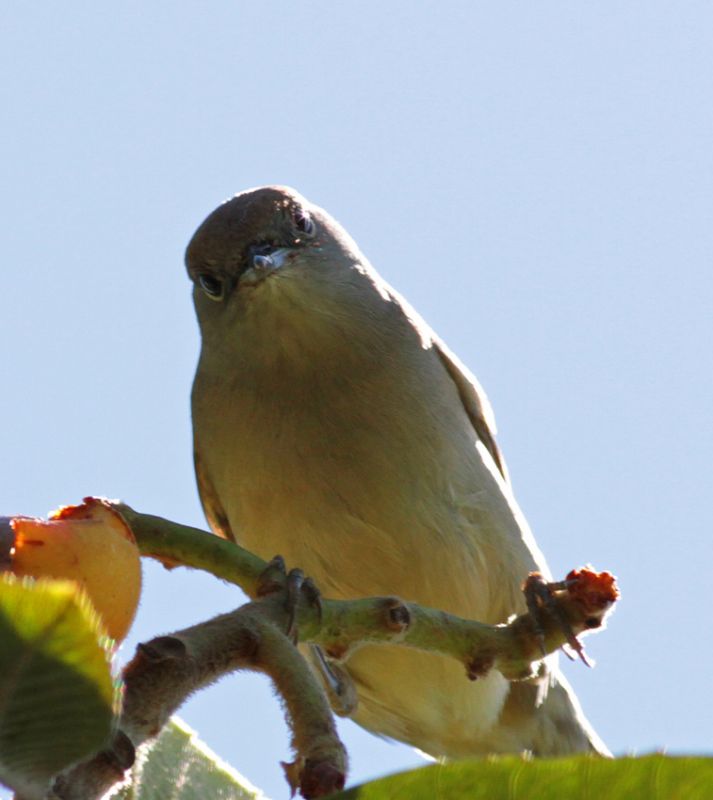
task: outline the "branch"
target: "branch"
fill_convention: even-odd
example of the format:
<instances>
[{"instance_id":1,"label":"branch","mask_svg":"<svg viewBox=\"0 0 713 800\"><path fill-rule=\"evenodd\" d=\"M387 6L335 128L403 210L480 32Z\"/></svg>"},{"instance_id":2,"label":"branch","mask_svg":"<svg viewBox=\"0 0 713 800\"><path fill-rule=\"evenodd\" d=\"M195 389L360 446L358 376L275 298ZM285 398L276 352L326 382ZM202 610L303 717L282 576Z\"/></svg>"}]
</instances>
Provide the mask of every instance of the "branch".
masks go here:
<instances>
[{"instance_id":1,"label":"branch","mask_svg":"<svg viewBox=\"0 0 713 800\"><path fill-rule=\"evenodd\" d=\"M115 783L123 779L125 770L133 763L134 749L157 734L170 717L191 694L231 672L244 669L262 672L270 677L285 704L296 757L294 762L283 765L293 791L299 789L304 798L321 797L343 788L347 769L346 752L338 737L325 694L306 662L292 643L270 620L278 600L274 598L247 604L235 611L166 636L161 636L138 646L136 654L122 672L125 692L118 734L110 748L59 777L53 787L53 796L62 800L89 800L103 796Z\"/></svg>"},{"instance_id":2,"label":"branch","mask_svg":"<svg viewBox=\"0 0 713 800\"><path fill-rule=\"evenodd\" d=\"M333 658L345 660L357 646L367 643L401 644L455 658L462 662L470 679L484 675L494 666L509 680L520 680L534 676L536 669L534 663L571 641L571 637L600 627L619 595L611 574L585 570L571 573L552 595L552 603L543 607L538 618L527 612L504 624L488 625L393 597L371 598L349 601L322 599L320 608L304 597L298 606L297 621L300 641L318 644ZM252 598L258 597L260 580L269 564L238 545L198 529L135 511L123 503L111 503L126 520L135 536L142 555L156 559L171 567L180 565L204 570L243 589ZM274 620L284 631L289 621L289 611L285 609L281 619Z\"/></svg>"},{"instance_id":3,"label":"branch","mask_svg":"<svg viewBox=\"0 0 713 800\"><path fill-rule=\"evenodd\" d=\"M159 561L169 568L184 566L206 571L221 579L239 586L251 598L256 598L260 578L268 563L240 546L200 529L170 521L157 516L137 512L124 503L112 501L102 501L113 507L123 516L134 535L142 555ZM86 497L85 502L94 499Z\"/></svg>"},{"instance_id":4,"label":"branch","mask_svg":"<svg viewBox=\"0 0 713 800\"><path fill-rule=\"evenodd\" d=\"M471 681L484 676L494 667L511 681L536 677L541 658L569 642L582 651L576 635L600 626L619 595L611 575L586 569L572 572L559 584L547 584L536 572L524 584L529 611L501 625L487 625L389 596L346 601L325 599L316 601L313 589L295 592L295 572L286 575L279 559L268 563L240 547L201 530L135 511L124 504L87 499L108 505L120 512L132 530L142 554L157 559L170 568L180 565L205 570L242 588L253 600L235 611L141 645L124 671L125 694L120 730L111 747L56 779L52 797L67 800L99 798L122 777L133 759L134 748L155 735L190 694L238 668L261 671L270 676L285 703L296 759L284 767L289 784L306 798L321 797L343 787L346 773L346 753L336 734L324 690L285 632L294 628L302 642L317 644L333 660L344 660L362 644L398 644L458 659Z\"/></svg>"}]
</instances>

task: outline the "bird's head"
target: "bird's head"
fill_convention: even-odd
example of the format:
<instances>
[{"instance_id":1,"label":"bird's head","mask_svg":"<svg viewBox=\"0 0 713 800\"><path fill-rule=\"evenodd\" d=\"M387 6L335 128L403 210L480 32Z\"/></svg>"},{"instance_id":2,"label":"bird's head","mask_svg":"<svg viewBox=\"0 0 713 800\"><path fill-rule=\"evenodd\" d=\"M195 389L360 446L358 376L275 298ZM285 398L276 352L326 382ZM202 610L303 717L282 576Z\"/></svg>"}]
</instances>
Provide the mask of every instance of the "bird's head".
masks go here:
<instances>
[{"instance_id":1,"label":"bird's head","mask_svg":"<svg viewBox=\"0 0 713 800\"><path fill-rule=\"evenodd\" d=\"M330 338L353 337L354 330L378 316L378 307L390 304L389 289L371 267L347 232L324 210L310 203L295 190L280 186L268 186L241 192L214 210L198 228L187 247L186 266L194 287L193 294L204 346L216 351L249 346L263 350L265 358L270 355L269 340L279 352L288 349L291 356L318 348L325 353Z\"/></svg>"}]
</instances>

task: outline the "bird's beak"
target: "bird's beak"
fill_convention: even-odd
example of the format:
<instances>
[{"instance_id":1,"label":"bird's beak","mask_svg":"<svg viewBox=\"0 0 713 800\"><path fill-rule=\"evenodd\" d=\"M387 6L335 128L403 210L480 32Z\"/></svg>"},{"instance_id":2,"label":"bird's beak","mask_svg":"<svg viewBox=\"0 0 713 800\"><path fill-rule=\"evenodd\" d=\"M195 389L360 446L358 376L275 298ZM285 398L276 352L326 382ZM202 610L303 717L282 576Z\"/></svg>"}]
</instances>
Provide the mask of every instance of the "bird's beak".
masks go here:
<instances>
[{"instance_id":1,"label":"bird's beak","mask_svg":"<svg viewBox=\"0 0 713 800\"><path fill-rule=\"evenodd\" d=\"M280 269L285 264L290 254L294 251L290 248L278 248L273 250L262 247L259 250L249 255L248 263L248 267L241 275L239 281L239 285L247 285L252 286L256 285Z\"/></svg>"}]
</instances>

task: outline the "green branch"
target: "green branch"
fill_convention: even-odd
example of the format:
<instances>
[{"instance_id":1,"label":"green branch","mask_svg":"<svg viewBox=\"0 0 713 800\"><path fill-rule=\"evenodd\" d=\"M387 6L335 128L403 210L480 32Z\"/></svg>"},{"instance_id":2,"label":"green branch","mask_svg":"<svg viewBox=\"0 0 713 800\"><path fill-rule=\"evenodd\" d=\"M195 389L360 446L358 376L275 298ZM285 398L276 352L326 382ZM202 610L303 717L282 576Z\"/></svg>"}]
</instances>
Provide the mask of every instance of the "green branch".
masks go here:
<instances>
[{"instance_id":1,"label":"green branch","mask_svg":"<svg viewBox=\"0 0 713 800\"><path fill-rule=\"evenodd\" d=\"M579 585L574 595L570 587L562 585L552 593L552 603L542 605L536 618L528 612L500 625L489 625L392 597L340 600L322 599L319 608L302 595L298 608L297 621L300 641L318 644L334 659L344 659L355 647L365 643L399 644L452 657L463 663L469 678L477 678L495 667L511 681L533 676L542 657L571 642L573 636L601 627L618 594L608 573L601 573L606 577L604 586L599 582L592 587ZM259 596L260 582L269 563L238 545L198 529L139 512L122 503L113 503L132 529L142 554L160 561L170 567L180 565L203 570L240 587L253 600ZM274 622L286 628L289 612L279 604L268 606Z\"/></svg>"}]
</instances>

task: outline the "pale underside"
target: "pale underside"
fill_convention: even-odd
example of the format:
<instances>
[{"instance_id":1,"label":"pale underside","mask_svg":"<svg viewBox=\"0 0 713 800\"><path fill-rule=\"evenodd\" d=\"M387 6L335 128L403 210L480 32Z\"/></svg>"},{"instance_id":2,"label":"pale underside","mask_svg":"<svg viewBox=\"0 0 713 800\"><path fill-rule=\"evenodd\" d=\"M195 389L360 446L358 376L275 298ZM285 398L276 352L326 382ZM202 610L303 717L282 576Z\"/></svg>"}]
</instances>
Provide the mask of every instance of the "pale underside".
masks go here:
<instances>
[{"instance_id":1,"label":"pale underside","mask_svg":"<svg viewBox=\"0 0 713 800\"><path fill-rule=\"evenodd\" d=\"M451 356L397 296L383 291L381 317L372 337L364 319L300 313L304 294L292 288L289 273L250 290L234 341L222 344L235 371L227 375L213 349L203 351L194 387L193 410L199 489L211 526L267 559L281 553L289 567L299 566L315 580L325 597L345 598L390 594L492 624L524 609L520 586L530 569L547 570L500 468L485 399ZM372 731L406 741L433 755L461 756L481 752L508 752L528 749L545 754L588 749L591 735L567 692L557 683L542 708L536 708L545 687L524 684L511 687L497 671L477 682L467 681L462 665L445 658L396 647L370 646L357 651L347 664L360 692L355 720ZM356 274L352 280L373 281L373 276Z\"/></svg>"}]
</instances>

